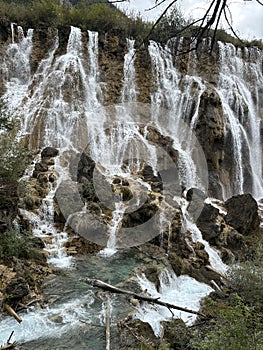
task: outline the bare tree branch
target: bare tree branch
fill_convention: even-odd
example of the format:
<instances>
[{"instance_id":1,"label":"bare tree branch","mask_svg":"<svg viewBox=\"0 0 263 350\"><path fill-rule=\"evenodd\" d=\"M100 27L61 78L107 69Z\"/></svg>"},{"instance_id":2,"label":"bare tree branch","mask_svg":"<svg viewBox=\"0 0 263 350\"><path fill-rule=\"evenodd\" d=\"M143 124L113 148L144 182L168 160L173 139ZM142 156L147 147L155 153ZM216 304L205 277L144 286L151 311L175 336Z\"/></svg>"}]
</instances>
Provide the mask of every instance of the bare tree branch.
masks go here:
<instances>
[{"instance_id":1,"label":"bare tree branch","mask_svg":"<svg viewBox=\"0 0 263 350\"><path fill-rule=\"evenodd\" d=\"M235 37L242 43L244 43L242 40L237 34L234 30L227 16L226 9L224 9L224 16L228 25L229 25L229 28Z\"/></svg>"},{"instance_id":2,"label":"bare tree branch","mask_svg":"<svg viewBox=\"0 0 263 350\"><path fill-rule=\"evenodd\" d=\"M173 0L165 9L154 24L150 30L150 31L147 37L148 38L152 32L159 23L161 20L172 6L177 2L177 0Z\"/></svg>"},{"instance_id":3,"label":"bare tree branch","mask_svg":"<svg viewBox=\"0 0 263 350\"><path fill-rule=\"evenodd\" d=\"M155 5L152 7L145 10L145 11L149 11L154 9L158 7L163 3L167 1L168 0L162 0L161 2L156 4L156 3L155 1Z\"/></svg>"},{"instance_id":4,"label":"bare tree branch","mask_svg":"<svg viewBox=\"0 0 263 350\"><path fill-rule=\"evenodd\" d=\"M218 14L217 17L216 27L215 27L211 43L210 53L212 52L214 45L216 37L216 35L220 19L223 11L224 11L226 4L226 0L223 0L223 2Z\"/></svg>"},{"instance_id":5,"label":"bare tree branch","mask_svg":"<svg viewBox=\"0 0 263 350\"><path fill-rule=\"evenodd\" d=\"M182 28L175 33L175 35L178 35L197 24L198 24L198 28L196 29L191 40L190 45L196 42L195 47L190 47L188 50L179 52L179 54L189 53L191 51L196 50L204 37L212 28L214 24L215 26L211 42L210 54L212 51L216 40L216 36L221 18L224 17L231 31L236 38L242 43L242 41L234 30L232 25L230 22L232 22L232 17L230 21L226 11L226 8L231 16L231 12L228 6L228 0L211 0L207 9L202 17L187 24ZM168 11L178 0L172 0L165 8L161 14L158 18L154 23L146 36L139 45L139 47L143 45L143 42L149 38ZM166 0L156 0L154 6L150 8L146 9L146 11L153 10L168 1ZM255 1L263 7L263 2L260 0ZM126 2L123 0L113 0L112 2Z\"/></svg>"},{"instance_id":6,"label":"bare tree branch","mask_svg":"<svg viewBox=\"0 0 263 350\"><path fill-rule=\"evenodd\" d=\"M205 317L202 313L182 307L178 306L159 300L159 298L155 298L140 294L138 294L133 292L118 288L112 285L106 283L100 280L94 279L85 278L81 278L80 280L91 285L95 287L97 287L109 292L128 295L135 299L144 301L152 303L166 307L169 309L175 309L189 313L195 314L200 316Z\"/></svg>"}]
</instances>

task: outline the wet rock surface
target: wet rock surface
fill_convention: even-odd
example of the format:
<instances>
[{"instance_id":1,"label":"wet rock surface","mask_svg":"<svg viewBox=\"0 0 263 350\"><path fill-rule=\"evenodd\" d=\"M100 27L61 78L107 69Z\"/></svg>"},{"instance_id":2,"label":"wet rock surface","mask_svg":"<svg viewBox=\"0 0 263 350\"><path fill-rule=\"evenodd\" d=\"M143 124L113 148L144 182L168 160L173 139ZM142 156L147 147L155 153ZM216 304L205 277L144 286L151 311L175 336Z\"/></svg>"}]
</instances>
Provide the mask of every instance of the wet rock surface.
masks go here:
<instances>
[{"instance_id":1,"label":"wet rock surface","mask_svg":"<svg viewBox=\"0 0 263 350\"><path fill-rule=\"evenodd\" d=\"M260 219L258 213L258 206L256 200L249 194L242 194L244 195L235 196L227 200L225 204L227 211L226 222L234 228L243 235L247 235L251 234L254 230L258 228L260 223Z\"/></svg>"}]
</instances>

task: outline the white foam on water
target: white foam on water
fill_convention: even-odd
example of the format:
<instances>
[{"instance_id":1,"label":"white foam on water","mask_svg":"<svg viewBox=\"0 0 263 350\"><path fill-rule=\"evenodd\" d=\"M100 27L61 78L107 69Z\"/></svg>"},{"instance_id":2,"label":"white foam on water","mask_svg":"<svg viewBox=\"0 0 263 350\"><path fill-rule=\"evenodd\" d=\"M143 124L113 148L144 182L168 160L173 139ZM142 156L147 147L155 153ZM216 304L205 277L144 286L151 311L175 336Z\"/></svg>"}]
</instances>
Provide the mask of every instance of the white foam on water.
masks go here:
<instances>
[{"instance_id":1,"label":"white foam on water","mask_svg":"<svg viewBox=\"0 0 263 350\"><path fill-rule=\"evenodd\" d=\"M147 291L142 294L149 294L151 297L158 298L162 301L181 307L187 308L195 311L199 311L201 299L208 295L208 294L214 290L209 286L203 283L201 283L186 275L176 276L176 274L172 271L166 269L161 272L159 277L160 283L160 288L158 292L156 286L145 277L145 275L137 276L137 279L142 291ZM197 315L176 310L177 309L172 309L174 316L168 308L154 304L142 303L137 309L134 317L150 324L156 337L160 337L162 333L163 328L161 324L162 321L168 321L174 318L180 318L188 325L193 324L197 317Z\"/></svg>"},{"instance_id":2,"label":"white foam on water","mask_svg":"<svg viewBox=\"0 0 263 350\"><path fill-rule=\"evenodd\" d=\"M16 342L21 343L39 339L55 338L63 336L68 330L77 329L83 326L82 320L88 323L92 323L99 322L99 317L91 307L94 301L91 291L87 295L56 306L48 307L44 309L36 308L35 307L30 309L26 312L19 313L22 319L20 324L12 317L6 317L0 321L0 328L1 330L0 341L4 343L9 338L10 330L14 332L13 338Z\"/></svg>"}]
</instances>

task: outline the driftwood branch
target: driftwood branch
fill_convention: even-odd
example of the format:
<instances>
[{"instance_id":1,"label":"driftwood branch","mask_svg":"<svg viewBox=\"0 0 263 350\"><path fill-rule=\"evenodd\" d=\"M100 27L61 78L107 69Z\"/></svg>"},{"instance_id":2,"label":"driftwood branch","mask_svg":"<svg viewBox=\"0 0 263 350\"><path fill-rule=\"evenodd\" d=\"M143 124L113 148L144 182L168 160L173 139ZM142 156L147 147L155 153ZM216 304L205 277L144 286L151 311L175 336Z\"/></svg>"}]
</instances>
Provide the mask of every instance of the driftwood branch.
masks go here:
<instances>
[{"instance_id":1,"label":"driftwood branch","mask_svg":"<svg viewBox=\"0 0 263 350\"><path fill-rule=\"evenodd\" d=\"M18 323L21 323L22 321L21 317L15 312L11 306L5 303L4 305L4 309L12 316L15 318Z\"/></svg>"},{"instance_id":2,"label":"driftwood branch","mask_svg":"<svg viewBox=\"0 0 263 350\"><path fill-rule=\"evenodd\" d=\"M178 306L159 300L159 298L155 298L140 294L135 293L127 290L121 289L112 285L106 283L102 281L96 279L82 278L81 281L82 281L93 286L93 287L97 287L104 290L112 293L123 294L128 295L135 299L155 304L166 307L170 310L170 309L174 309L185 312L198 315L204 317L205 317L205 315L197 311L192 310L182 307Z\"/></svg>"}]
</instances>

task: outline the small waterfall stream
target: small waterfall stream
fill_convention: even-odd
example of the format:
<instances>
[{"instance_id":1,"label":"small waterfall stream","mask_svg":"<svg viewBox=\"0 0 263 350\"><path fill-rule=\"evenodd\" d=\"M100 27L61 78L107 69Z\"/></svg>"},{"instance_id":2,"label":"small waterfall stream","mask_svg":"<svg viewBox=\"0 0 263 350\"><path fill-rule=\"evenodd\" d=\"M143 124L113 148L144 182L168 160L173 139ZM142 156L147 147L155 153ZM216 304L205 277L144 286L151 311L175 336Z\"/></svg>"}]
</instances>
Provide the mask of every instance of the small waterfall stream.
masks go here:
<instances>
[{"instance_id":1,"label":"small waterfall stream","mask_svg":"<svg viewBox=\"0 0 263 350\"><path fill-rule=\"evenodd\" d=\"M121 95L121 102L136 102L138 93L137 92L136 79L134 62L136 58L136 51L134 47L135 43L135 40L127 39L127 46L128 52L125 54L124 59L124 66L123 70L124 74L123 81L123 85Z\"/></svg>"},{"instance_id":2,"label":"small waterfall stream","mask_svg":"<svg viewBox=\"0 0 263 350\"><path fill-rule=\"evenodd\" d=\"M119 229L119 226L123 218L123 217L125 210L125 206L121 198L120 199L119 201L115 203L115 210L113 211L111 223L109 225L109 235L107 244L106 248L102 250L99 254L106 257L114 255L117 251L118 246L117 245L117 238L116 236Z\"/></svg>"},{"instance_id":3,"label":"small waterfall stream","mask_svg":"<svg viewBox=\"0 0 263 350\"><path fill-rule=\"evenodd\" d=\"M54 199L56 188L52 188L49 192L45 198L44 198L40 207L38 210L38 214L33 213L26 210L20 209L21 214L28 218L29 222L32 227L32 231L35 236L41 238L45 244L45 251L48 253L47 262L52 265L56 267L63 268L68 268L72 267L73 260L73 256L68 256L65 251L64 244L68 240L68 236L66 231L61 231L55 226L54 219Z\"/></svg>"},{"instance_id":4,"label":"small waterfall stream","mask_svg":"<svg viewBox=\"0 0 263 350\"><path fill-rule=\"evenodd\" d=\"M203 239L201 231L199 229L190 216L187 211L187 207L188 203L186 201L182 201L182 206L183 226L183 230L186 232L188 229L191 233L193 242L200 242L204 245L205 249L205 250L209 256L209 261L213 269L223 274L223 275L227 272L228 268L229 267L225 264L224 264L218 253L215 249L211 248L209 243L205 240Z\"/></svg>"}]
</instances>

